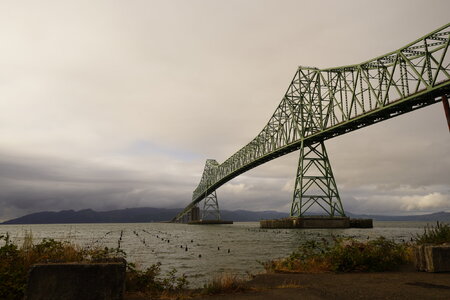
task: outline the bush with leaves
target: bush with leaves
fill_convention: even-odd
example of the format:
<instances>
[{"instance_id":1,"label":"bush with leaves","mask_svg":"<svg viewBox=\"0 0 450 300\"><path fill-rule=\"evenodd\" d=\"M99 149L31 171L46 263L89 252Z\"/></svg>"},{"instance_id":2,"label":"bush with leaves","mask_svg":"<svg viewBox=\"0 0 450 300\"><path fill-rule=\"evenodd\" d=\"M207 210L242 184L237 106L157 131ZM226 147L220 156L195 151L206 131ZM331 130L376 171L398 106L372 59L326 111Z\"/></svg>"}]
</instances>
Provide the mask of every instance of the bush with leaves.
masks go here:
<instances>
[{"instance_id":1,"label":"bush with leaves","mask_svg":"<svg viewBox=\"0 0 450 300\"><path fill-rule=\"evenodd\" d=\"M163 292L176 292L188 287L188 282L185 276L177 277L176 274L177 270L174 268L170 271L168 271L164 277L161 277L161 263L153 264L145 270L138 270L134 264L128 262L127 266L126 281L125 285L128 292L138 292L148 294L159 294Z\"/></svg>"},{"instance_id":2,"label":"bush with leaves","mask_svg":"<svg viewBox=\"0 0 450 300\"><path fill-rule=\"evenodd\" d=\"M4 245L0 249L0 299L21 299L24 293L26 281L27 269L25 266L25 260L17 246L11 242L8 234L0 236L0 241L4 242Z\"/></svg>"},{"instance_id":3,"label":"bush with leaves","mask_svg":"<svg viewBox=\"0 0 450 300\"><path fill-rule=\"evenodd\" d=\"M380 237L374 240L366 242L362 242L354 240L340 240L331 248L327 255L333 271L340 272L347 272L358 271L367 272L390 271L398 269L402 265L408 263L410 256L407 244L399 244L387 239L383 237Z\"/></svg>"},{"instance_id":4,"label":"bush with leaves","mask_svg":"<svg viewBox=\"0 0 450 300\"><path fill-rule=\"evenodd\" d=\"M408 245L404 244L398 244L383 237L380 237L374 240L366 242L361 242L354 239L334 239L330 241L323 239L320 241L308 241L288 257L284 259L270 261L263 264L267 271L273 272L364 272L387 271L396 270L402 265L410 262L410 251Z\"/></svg>"}]
</instances>

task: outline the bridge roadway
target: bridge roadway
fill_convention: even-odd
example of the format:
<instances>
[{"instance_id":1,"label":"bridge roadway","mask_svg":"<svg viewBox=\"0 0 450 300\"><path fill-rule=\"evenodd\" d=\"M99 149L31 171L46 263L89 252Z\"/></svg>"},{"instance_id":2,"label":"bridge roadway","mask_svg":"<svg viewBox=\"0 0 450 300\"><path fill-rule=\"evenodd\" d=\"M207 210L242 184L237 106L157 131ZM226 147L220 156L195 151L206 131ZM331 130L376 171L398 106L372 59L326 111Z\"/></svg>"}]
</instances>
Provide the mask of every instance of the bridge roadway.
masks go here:
<instances>
[{"instance_id":1,"label":"bridge roadway","mask_svg":"<svg viewBox=\"0 0 450 300\"><path fill-rule=\"evenodd\" d=\"M200 184L194 192L192 202L171 221L178 220L209 194L230 180L249 170L274 159L297 150L303 145L309 145L335 137L436 103L450 95L450 55L446 55L449 45L450 23L395 51L357 65L319 70L315 68L299 67L283 99L270 120L257 137L220 165L206 166Z\"/></svg>"}]
</instances>

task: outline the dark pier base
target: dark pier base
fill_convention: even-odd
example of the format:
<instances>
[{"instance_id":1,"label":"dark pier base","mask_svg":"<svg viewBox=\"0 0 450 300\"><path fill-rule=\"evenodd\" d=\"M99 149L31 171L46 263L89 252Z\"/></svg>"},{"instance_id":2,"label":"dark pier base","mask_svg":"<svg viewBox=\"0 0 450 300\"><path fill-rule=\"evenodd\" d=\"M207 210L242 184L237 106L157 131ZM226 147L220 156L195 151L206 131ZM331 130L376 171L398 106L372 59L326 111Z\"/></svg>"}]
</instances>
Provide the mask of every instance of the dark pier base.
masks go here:
<instances>
[{"instance_id":1,"label":"dark pier base","mask_svg":"<svg viewBox=\"0 0 450 300\"><path fill-rule=\"evenodd\" d=\"M350 228L373 228L373 219L350 219Z\"/></svg>"},{"instance_id":2,"label":"dark pier base","mask_svg":"<svg viewBox=\"0 0 450 300\"><path fill-rule=\"evenodd\" d=\"M227 224L233 224L233 221L221 220L197 220L195 221L191 221L187 223L190 225L210 225Z\"/></svg>"},{"instance_id":3,"label":"dark pier base","mask_svg":"<svg viewBox=\"0 0 450 300\"><path fill-rule=\"evenodd\" d=\"M289 229L298 228L309 229L332 228L373 228L372 219L351 219L347 217L323 217L319 216L317 217L299 217L301 218L294 217L272 220L260 220L260 228L281 229Z\"/></svg>"}]
</instances>

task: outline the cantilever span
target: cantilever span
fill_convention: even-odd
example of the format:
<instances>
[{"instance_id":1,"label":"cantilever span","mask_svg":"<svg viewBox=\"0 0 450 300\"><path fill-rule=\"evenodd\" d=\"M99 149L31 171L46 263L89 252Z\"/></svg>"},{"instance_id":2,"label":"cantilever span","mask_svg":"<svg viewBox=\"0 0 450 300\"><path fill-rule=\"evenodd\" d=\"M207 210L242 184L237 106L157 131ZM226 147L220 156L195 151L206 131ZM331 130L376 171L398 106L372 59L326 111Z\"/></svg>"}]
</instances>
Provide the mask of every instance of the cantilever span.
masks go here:
<instances>
[{"instance_id":1,"label":"cantilever span","mask_svg":"<svg viewBox=\"0 0 450 300\"><path fill-rule=\"evenodd\" d=\"M298 67L297 71L280 103L266 125L256 137L221 164L212 160L208 160L200 182L193 194L192 202L171 221L177 221L190 212L192 208L222 185L241 174L259 165L294 151L308 149L313 152L321 145L326 157L319 159L304 156L299 166L297 182L303 195L311 184L316 183L320 191L327 195L327 204L333 206L332 211L326 211L330 215L334 215L334 209L343 216L343 211L325 151L323 141L346 133L438 102L450 94L450 58L447 54L449 45L450 23L397 50L358 64L334 68L320 69L309 67ZM317 200L318 196L309 195L304 209L294 205L290 215L301 215L303 210L309 208L314 202L322 206ZM313 163L321 169L321 177L304 174ZM302 185L300 180L310 180ZM327 183L321 187L321 180ZM337 202L330 199L337 196ZM331 194L335 189L337 193Z\"/></svg>"}]
</instances>

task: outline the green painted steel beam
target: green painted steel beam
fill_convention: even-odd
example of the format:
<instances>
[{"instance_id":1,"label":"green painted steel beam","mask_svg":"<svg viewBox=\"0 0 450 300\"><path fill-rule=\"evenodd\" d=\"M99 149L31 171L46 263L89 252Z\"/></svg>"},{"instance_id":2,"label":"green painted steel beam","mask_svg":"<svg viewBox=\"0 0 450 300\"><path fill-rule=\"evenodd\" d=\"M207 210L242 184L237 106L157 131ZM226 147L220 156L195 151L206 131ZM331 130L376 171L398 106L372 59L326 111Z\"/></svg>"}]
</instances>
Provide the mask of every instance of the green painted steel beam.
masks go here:
<instances>
[{"instance_id":1,"label":"green painted steel beam","mask_svg":"<svg viewBox=\"0 0 450 300\"><path fill-rule=\"evenodd\" d=\"M450 23L397 50L359 64L323 69L308 67L299 67L284 96L266 126L253 140L221 164L208 159L200 182L193 194L192 202L179 214L173 220L178 220L195 205L226 182L247 171L268 161L300 149L302 142L305 147L390 118L439 102L443 95L450 95L450 55L447 55L450 39Z\"/></svg>"}]
</instances>

